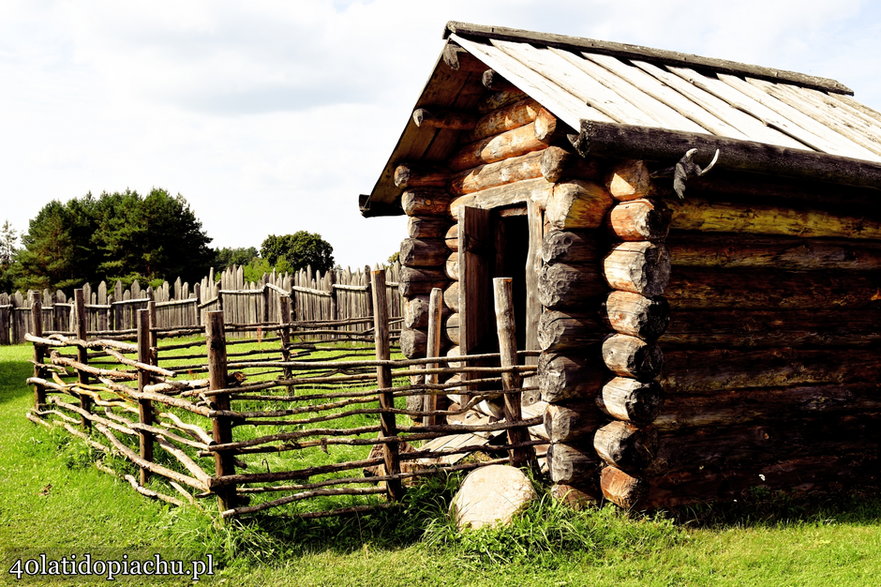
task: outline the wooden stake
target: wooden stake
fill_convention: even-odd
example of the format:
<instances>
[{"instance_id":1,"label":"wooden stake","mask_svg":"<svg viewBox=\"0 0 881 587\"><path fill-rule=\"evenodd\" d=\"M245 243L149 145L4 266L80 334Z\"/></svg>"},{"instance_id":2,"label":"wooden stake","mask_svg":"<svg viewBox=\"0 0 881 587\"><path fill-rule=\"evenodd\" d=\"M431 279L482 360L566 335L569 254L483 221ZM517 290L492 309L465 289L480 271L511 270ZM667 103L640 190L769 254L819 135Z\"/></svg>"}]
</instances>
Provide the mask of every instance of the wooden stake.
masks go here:
<instances>
[{"instance_id":1,"label":"wooden stake","mask_svg":"<svg viewBox=\"0 0 881 587\"><path fill-rule=\"evenodd\" d=\"M517 344L512 282L511 278L493 278L497 331L499 343L501 367L510 367L517 364ZM515 394L504 394L505 419L509 422L516 422L522 420L520 396ZM522 447L510 449L511 464L516 467L535 465L534 447ZM529 431L522 427L514 427L507 430L509 444L519 445L529 440ZM502 372L502 388L507 391L520 388L522 384L521 376L513 372Z\"/></svg>"},{"instance_id":2,"label":"wooden stake","mask_svg":"<svg viewBox=\"0 0 881 587\"><path fill-rule=\"evenodd\" d=\"M206 334L209 376L209 389L214 390L227 388L227 354L223 310L207 312ZM233 442L231 418L216 416L212 418L213 439L218 445ZM217 477L235 475L234 455L229 452L215 452L215 473ZM220 510L224 511L237 506L235 483L213 489L217 496ZM212 396L213 409L230 411L230 395L225 393Z\"/></svg>"},{"instance_id":3,"label":"wooden stake","mask_svg":"<svg viewBox=\"0 0 881 587\"><path fill-rule=\"evenodd\" d=\"M390 360L390 350L386 275L385 270L375 270L371 272L374 313L374 331L377 360L386 361ZM392 438L397 436L395 414L390 411L394 406L394 394L390 391L380 391L379 396L379 402L383 412L380 416L380 438ZM398 442L388 442L383 445L383 458L387 475L396 475L400 474L399 447ZM378 388L385 390L390 389L392 385L391 369L387 366L378 366L376 373ZM390 499L397 501L403 497L403 486L400 479L390 479L386 485Z\"/></svg>"},{"instance_id":4,"label":"wooden stake","mask_svg":"<svg viewBox=\"0 0 881 587\"><path fill-rule=\"evenodd\" d=\"M150 309L137 310L137 333L138 361L144 363L152 363L151 342L151 329L152 323ZM144 461L152 462L154 453L154 435L146 430L138 429L139 439L140 456ZM154 423L152 401L148 399L138 399L138 405L139 423L150 426ZM148 370L138 369L138 392L143 392L145 387L151 383L151 376ZM139 481L142 486L149 481L149 469L141 467L139 473ZM155 304L152 306L155 313Z\"/></svg>"},{"instance_id":5,"label":"wooden stake","mask_svg":"<svg viewBox=\"0 0 881 587\"><path fill-rule=\"evenodd\" d=\"M443 291L439 288L433 288L429 297L427 357L441 357L441 337L443 329L442 317L443 313ZM438 395L432 393L424 395L423 406L424 411L433 412L423 417L423 422L427 427L443 423L439 415L435 413L438 408ZM425 376L425 384L434 385L438 383L438 373L433 373ZM437 368L440 364L430 364L427 368Z\"/></svg>"},{"instance_id":6,"label":"wooden stake","mask_svg":"<svg viewBox=\"0 0 881 587\"><path fill-rule=\"evenodd\" d=\"M43 333L42 316L42 303L37 292L32 293L31 312L31 331L34 336L38 337L42 337ZM34 368L34 378L43 378L43 364L46 353L46 346L35 342L33 346ZM34 383L34 407L37 412L41 411L45 409L46 397L46 393L45 389L41 384Z\"/></svg>"},{"instance_id":7,"label":"wooden stake","mask_svg":"<svg viewBox=\"0 0 881 587\"><path fill-rule=\"evenodd\" d=\"M76 337L84 342L87 338L87 321L84 292L82 288L79 288L74 291L74 303L76 319ZM84 365L88 363L88 352L86 346L78 346L77 349L78 362ZM85 395L81 395L80 404L83 410L87 412L91 411L92 403L92 399ZM83 384L89 384L89 377L83 370L77 369L78 381ZM87 417L83 416L81 421L84 429L89 430L91 427L91 422Z\"/></svg>"}]
</instances>

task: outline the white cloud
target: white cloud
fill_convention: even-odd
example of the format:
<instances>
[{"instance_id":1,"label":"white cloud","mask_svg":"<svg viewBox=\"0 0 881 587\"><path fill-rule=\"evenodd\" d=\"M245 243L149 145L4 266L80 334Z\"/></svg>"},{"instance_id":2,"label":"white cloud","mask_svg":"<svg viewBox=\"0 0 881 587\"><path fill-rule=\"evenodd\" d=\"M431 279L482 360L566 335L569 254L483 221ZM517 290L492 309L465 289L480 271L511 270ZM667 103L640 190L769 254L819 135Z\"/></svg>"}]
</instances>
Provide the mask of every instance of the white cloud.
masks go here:
<instances>
[{"instance_id":1,"label":"white cloud","mask_svg":"<svg viewBox=\"0 0 881 587\"><path fill-rule=\"evenodd\" d=\"M161 187L186 196L217 246L258 245L267 234L306 229L320 233L333 244L339 262L353 266L382 261L396 249L404 233L402 219L361 219L356 197L371 190L442 47L441 32L449 19L608 39L741 60L838 78L857 89L857 97L878 105L881 99L875 59L881 43L877 9L854 0L709 3L608 0L541 2L537 0L418 2L399 0L354 1L297 0L150 2L105 0L90 2L0 2L0 71L5 87L0 94L0 161L0 223L8 217L20 230L49 199L76 197L92 192Z\"/></svg>"}]
</instances>

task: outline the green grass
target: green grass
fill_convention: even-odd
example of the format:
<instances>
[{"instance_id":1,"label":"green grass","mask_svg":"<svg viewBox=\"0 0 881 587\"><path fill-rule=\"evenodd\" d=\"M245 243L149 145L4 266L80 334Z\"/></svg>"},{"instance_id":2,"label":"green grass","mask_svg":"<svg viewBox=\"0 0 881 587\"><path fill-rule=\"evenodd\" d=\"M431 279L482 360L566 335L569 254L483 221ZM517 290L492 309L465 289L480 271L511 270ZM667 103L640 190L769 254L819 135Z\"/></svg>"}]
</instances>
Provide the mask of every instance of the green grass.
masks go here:
<instances>
[{"instance_id":1,"label":"green grass","mask_svg":"<svg viewBox=\"0 0 881 587\"><path fill-rule=\"evenodd\" d=\"M89 553L96 558L147 558L158 552L168 559L204 559L210 554L220 566L212 582L233 585L786 585L874 585L881 582L881 501L876 497L812 503L759 494L731 506L693 509L673 516L629 516L611 507L573 513L544 497L508 529L456 533L444 513L457 481L454 477L411 490L402 510L363 517L306 522L269 514L244 523L221 525L195 508L176 508L153 502L134 493L129 486L93 468L93 456L78 439L31 424L24 416L32 401L32 392L22 383L31 371L29 346L0 347L0 584L19 584L7 571L15 558L46 554L50 558ZM156 584L158 579L138 577L118 581L123 584ZM188 580L177 578L163 584L189 584ZM33 584L37 579L25 577L20 583ZM96 577L84 583L108 583ZM52 584L79 584L69 580Z\"/></svg>"}]
</instances>

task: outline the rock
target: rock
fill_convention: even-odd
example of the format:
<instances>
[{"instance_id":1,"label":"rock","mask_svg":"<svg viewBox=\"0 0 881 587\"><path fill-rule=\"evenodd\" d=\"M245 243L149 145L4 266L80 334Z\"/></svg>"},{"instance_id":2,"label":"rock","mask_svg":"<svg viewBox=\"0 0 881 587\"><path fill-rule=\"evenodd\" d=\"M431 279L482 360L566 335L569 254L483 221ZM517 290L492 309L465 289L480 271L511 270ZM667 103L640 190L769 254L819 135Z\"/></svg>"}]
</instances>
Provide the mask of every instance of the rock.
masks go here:
<instances>
[{"instance_id":1,"label":"rock","mask_svg":"<svg viewBox=\"0 0 881 587\"><path fill-rule=\"evenodd\" d=\"M474 470L467 476L453 499L450 510L460 530L467 527L478 528L506 524L510 522L514 516L525 509L532 500L536 499L537 495L530 481L522 471L509 465L491 465Z\"/></svg>"}]
</instances>

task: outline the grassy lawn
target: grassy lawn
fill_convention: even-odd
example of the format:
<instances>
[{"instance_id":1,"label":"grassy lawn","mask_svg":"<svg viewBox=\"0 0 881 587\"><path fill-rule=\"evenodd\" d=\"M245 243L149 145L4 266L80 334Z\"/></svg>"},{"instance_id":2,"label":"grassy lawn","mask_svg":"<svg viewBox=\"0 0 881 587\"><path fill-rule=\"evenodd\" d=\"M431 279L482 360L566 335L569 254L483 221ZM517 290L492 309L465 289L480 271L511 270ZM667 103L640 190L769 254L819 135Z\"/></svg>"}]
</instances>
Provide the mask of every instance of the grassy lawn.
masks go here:
<instances>
[{"instance_id":1,"label":"grassy lawn","mask_svg":"<svg viewBox=\"0 0 881 587\"><path fill-rule=\"evenodd\" d=\"M94 559L149 559L157 552L167 560L206 560L210 554L216 566L211 582L234 585L785 585L873 585L881 583L881 500L874 498L813 505L757 495L748 503L672 516L626 516L611 507L575 514L544 500L511 527L502 531L455 533L443 513L455 480L411 491L404 509L361 518L303 522L272 515L223 525L195 508L176 508L148 500L91 464L94 455L76 438L37 426L23 418L32 401L32 391L22 383L31 372L29 345L0 348L0 584L36 583L65 584L107 583L102 576L79 581L23 576L20 582L8 572L17 558L90 556ZM136 577L118 577L121 584L190 584L190 578Z\"/></svg>"}]
</instances>

